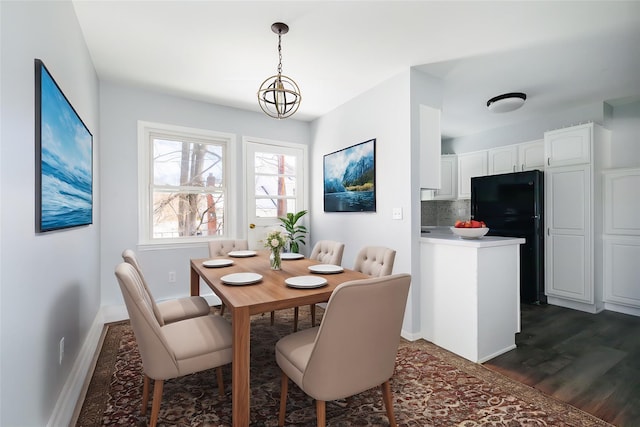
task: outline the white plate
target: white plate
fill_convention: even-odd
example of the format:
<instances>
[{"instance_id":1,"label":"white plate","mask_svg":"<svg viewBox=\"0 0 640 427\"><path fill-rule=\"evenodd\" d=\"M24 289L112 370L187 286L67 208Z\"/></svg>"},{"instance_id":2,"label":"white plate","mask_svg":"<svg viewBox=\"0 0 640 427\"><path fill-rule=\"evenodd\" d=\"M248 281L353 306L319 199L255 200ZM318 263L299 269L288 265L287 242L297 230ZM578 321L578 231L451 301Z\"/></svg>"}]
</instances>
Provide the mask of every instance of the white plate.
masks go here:
<instances>
[{"instance_id":1,"label":"white plate","mask_svg":"<svg viewBox=\"0 0 640 427\"><path fill-rule=\"evenodd\" d=\"M246 272L240 273L235 273L223 276L220 280L224 283L230 285L246 285L256 283L262 280L262 275L256 273Z\"/></svg>"},{"instance_id":2,"label":"white plate","mask_svg":"<svg viewBox=\"0 0 640 427\"><path fill-rule=\"evenodd\" d=\"M304 255L299 253L284 252L286 253L281 253L281 259L284 260L295 260L304 258Z\"/></svg>"},{"instance_id":3,"label":"white plate","mask_svg":"<svg viewBox=\"0 0 640 427\"><path fill-rule=\"evenodd\" d=\"M250 250L239 250L237 251L232 251L227 254L228 256L235 257L249 257L257 255L256 251Z\"/></svg>"},{"instance_id":4,"label":"white plate","mask_svg":"<svg viewBox=\"0 0 640 427\"><path fill-rule=\"evenodd\" d=\"M285 283L289 286L295 288L316 288L324 286L327 284L327 280L325 278L316 276L296 276L285 279Z\"/></svg>"},{"instance_id":5,"label":"white plate","mask_svg":"<svg viewBox=\"0 0 640 427\"><path fill-rule=\"evenodd\" d=\"M203 262L203 266L208 267L224 267L232 265L235 261L228 259L210 259L212 260L207 260Z\"/></svg>"},{"instance_id":6,"label":"white plate","mask_svg":"<svg viewBox=\"0 0 640 427\"><path fill-rule=\"evenodd\" d=\"M340 273L344 271L343 267L335 265L329 264L319 264L315 265L312 265L307 268L311 271L311 272L325 274L329 274Z\"/></svg>"}]
</instances>

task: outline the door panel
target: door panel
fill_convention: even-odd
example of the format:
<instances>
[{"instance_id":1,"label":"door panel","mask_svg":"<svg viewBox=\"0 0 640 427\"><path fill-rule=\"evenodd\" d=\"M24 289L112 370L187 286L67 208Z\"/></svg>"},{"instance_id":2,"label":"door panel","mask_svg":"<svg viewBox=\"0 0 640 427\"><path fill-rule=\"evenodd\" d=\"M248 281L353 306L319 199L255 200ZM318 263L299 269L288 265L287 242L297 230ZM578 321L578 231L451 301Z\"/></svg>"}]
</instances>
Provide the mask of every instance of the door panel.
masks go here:
<instances>
[{"instance_id":1,"label":"door panel","mask_svg":"<svg viewBox=\"0 0 640 427\"><path fill-rule=\"evenodd\" d=\"M306 147L292 144L280 144L272 142L245 141L245 150L247 209L247 223L249 227L247 233L248 244L251 249L263 249L262 239L271 229L281 229L279 218L290 212L296 212L306 208L304 194L305 182Z\"/></svg>"}]
</instances>

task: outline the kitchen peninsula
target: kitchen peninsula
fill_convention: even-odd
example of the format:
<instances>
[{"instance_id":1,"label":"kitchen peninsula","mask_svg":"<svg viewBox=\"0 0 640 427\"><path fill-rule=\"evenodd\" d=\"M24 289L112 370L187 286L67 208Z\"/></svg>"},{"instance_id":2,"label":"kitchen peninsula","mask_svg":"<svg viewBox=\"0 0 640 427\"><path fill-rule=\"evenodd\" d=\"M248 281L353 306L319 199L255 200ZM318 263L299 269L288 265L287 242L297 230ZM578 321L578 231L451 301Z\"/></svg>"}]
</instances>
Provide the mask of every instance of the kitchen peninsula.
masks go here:
<instances>
[{"instance_id":1,"label":"kitchen peninsula","mask_svg":"<svg viewBox=\"0 0 640 427\"><path fill-rule=\"evenodd\" d=\"M421 329L424 338L471 361L481 363L515 348L515 334L520 331L520 265L519 249L526 239L491 236L485 236L479 239L463 239L452 234L428 234L420 238L421 256Z\"/></svg>"}]
</instances>

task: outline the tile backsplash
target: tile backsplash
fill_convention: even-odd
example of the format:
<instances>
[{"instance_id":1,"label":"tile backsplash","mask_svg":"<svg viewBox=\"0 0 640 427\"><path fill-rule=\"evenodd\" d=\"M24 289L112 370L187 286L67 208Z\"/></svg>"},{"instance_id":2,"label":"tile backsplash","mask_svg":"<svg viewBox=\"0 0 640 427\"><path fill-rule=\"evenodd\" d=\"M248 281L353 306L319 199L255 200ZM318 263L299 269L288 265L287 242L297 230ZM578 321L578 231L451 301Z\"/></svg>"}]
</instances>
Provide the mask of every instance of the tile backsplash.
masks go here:
<instances>
[{"instance_id":1,"label":"tile backsplash","mask_svg":"<svg viewBox=\"0 0 640 427\"><path fill-rule=\"evenodd\" d=\"M469 199L461 200L430 200L421 202L421 226L451 226L459 219L469 219L471 214L470 203Z\"/></svg>"}]
</instances>

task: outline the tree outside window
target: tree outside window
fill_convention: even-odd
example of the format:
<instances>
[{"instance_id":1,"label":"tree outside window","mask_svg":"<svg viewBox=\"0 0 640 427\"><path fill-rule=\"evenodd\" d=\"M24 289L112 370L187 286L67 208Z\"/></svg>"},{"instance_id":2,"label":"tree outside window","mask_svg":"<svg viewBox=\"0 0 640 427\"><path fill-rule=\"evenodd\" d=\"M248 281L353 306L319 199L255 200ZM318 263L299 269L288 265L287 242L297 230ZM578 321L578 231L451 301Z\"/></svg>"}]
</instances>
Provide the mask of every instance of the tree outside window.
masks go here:
<instances>
[{"instance_id":1,"label":"tree outside window","mask_svg":"<svg viewBox=\"0 0 640 427\"><path fill-rule=\"evenodd\" d=\"M225 176L225 156L226 142L150 133L152 154L152 183L151 187L152 211L151 238L156 239L172 239L199 236L224 236L225 200L226 185Z\"/></svg>"}]
</instances>

